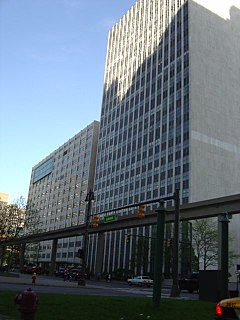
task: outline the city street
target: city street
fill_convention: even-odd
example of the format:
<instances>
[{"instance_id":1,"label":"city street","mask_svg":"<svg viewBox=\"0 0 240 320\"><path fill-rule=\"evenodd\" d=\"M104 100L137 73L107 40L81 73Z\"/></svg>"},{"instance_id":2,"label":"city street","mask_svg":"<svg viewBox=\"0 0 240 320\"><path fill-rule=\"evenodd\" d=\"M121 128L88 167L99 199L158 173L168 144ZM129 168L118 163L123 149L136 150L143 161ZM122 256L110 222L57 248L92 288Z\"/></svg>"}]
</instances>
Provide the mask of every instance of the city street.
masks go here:
<instances>
[{"instance_id":1,"label":"city street","mask_svg":"<svg viewBox=\"0 0 240 320\"><path fill-rule=\"evenodd\" d=\"M128 284L122 281L115 281L107 282L103 280L99 281L94 280L90 280L86 281L86 286L78 286L77 281L67 282L69 281L64 282L62 278L55 278L44 276L37 276L36 286L31 284L31 275L26 275L20 274L19 277L4 277L0 276L0 290L21 291L29 287L33 288L36 293L44 292L45 293L75 294L82 295L90 295L113 296L133 296L152 297L152 288L149 288L133 286L129 287ZM198 300L198 294L192 293L182 292L179 298L182 299ZM162 298L169 298L171 289L169 285L162 288Z\"/></svg>"}]
</instances>

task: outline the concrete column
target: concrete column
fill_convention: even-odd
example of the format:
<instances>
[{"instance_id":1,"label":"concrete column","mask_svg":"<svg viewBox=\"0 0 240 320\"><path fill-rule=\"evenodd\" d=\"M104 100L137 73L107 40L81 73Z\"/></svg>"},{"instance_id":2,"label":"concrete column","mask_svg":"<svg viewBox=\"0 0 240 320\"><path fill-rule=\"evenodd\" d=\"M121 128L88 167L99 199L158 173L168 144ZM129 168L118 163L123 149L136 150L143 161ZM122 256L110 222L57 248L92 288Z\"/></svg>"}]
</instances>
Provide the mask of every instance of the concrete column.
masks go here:
<instances>
[{"instance_id":1,"label":"concrete column","mask_svg":"<svg viewBox=\"0 0 240 320\"><path fill-rule=\"evenodd\" d=\"M102 232L103 233L98 233L97 250L96 255L95 270L95 274L101 273L102 271L103 258L104 250L104 235L106 235Z\"/></svg>"},{"instance_id":2,"label":"concrete column","mask_svg":"<svg viewBox=\"0 0 240 320\"><path fill-rule=\"evenodd\" d=\"M22 243L20 247L19 259L20 269L21 270L23 270L25 258L24 259L25 255L26 243Z\"/></svg>"},{"instance_id":3,"label":"concrete column","mask_svg":"<svg viewBox=\"0 0 240 320\"><path fill-rule=\"evenodd\" d=\"M49 275L52 276L54 275L56 260L57 249L58 239L53 239L52 246L51 260L50 269Z\"/></svg>"}]
</instances>

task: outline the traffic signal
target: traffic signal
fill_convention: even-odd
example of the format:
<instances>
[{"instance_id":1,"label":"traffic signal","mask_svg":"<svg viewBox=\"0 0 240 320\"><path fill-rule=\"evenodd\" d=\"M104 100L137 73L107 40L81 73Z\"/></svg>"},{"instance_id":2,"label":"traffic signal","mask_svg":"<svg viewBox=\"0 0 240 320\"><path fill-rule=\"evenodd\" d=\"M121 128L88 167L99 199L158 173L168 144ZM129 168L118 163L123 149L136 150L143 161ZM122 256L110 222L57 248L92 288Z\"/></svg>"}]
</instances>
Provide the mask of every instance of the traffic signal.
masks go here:
<instances>
[{"instance_id":1,"label":"traffic signal","mask_svg":"<svg viewBox=\"0 0 240 320\"><path fill-rule=\"evenodd\" d=\"M171 239L167 239L167 247L172 247L173 241L173 239L169 238Z\"/></svg>"},{"instance_id":2,"label":"traffic signal","mask_svg":"<svg viewBox=\"0 0 240 320\"><path fill-rule=\"evenodd\" d=\"M97 214L93 216L93 227L98 227L99 223L99 215Z\"/></svg>"},{"instance_id":3,"label":"traffic signal","mask_svg":"<svg viewBox=\"0 0 240 320\"><path fill-rule=\"evenodd\" d=\"M125 242L129 242L130 238L130 234L125 234Z\"/></svg>"},{"instance_id":4,"label":"traffic signal","mask_svg":"<svg viewBox=\"0 0 240 320\"><path fill-rule=\"evenodd\" d=\"M141 204L140 206L139 204L138 217L140 218L144 218L145 216L145 206Z\"/></svg>"}]
</instances>

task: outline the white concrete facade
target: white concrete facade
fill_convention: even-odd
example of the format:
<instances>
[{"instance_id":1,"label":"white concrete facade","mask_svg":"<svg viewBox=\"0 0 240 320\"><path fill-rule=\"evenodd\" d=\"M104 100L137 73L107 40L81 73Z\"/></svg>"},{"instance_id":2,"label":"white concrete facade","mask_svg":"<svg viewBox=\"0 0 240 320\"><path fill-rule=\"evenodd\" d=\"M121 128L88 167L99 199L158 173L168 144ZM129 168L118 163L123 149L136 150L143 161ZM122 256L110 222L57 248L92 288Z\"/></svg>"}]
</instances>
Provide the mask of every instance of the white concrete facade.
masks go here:
<instances>
[{"instance_id":1,"label":"white concrete facade","mask_svg":"<svg viewBox=\"0 0 240 320\"><path fill-rule=\"evenodd\" d=\"M240 64L240 1L225 1L222 5L217 1L209 1L199 0L200 5L193 1L189 1L189 31L190 73L190 200L192 202L240 193ZM229 225L230 231L230 251L240 255L240 214L233 217ZM217 7L214 12L207 9L213 9L217 2ZM234 276L234 265L230 272ZM233 265L239 264L239 258Z\"/></svg>"},{"instance_id":2,"label":"white concrete facade","mask_svg":"<svg viewBox=\"0 0 240 320\"><path fill-rule=\"evenodd\" d=\"M32 224L27 226L26 232L29 234L40 231L45 232L82 224L85 222L86 201L85 201L88 190L93 189L93 185L99 129L99 121L94 121L65 143L33 167L29 189L28 200L29 213L28 219L32 219L33 225L33 230L30 228ZM78 235L71 238L59 239L57 252L56 263L67 264L80 263L80 259L77 256L77 252L82 246L82 236ZM52 247L52 241L41 242L36 252L31 251L26 253L30 259L41 263L50 262Z\"/></svg>"},{"instance_id":3,"label":"white concrete facade","mask_svg":"<svg viewBox=\"0 0 240 320\"><path fill-rule=\"evenodd\" d=\"M204 8L195 2L189 1L189 41L190 63L190 160L191 171L190 188L190 202L235 194L240 192L240 122L240 9L228 6L228 11L224 15L230 14L230 19L225 19Z\"/></svg>"}]
</instances>

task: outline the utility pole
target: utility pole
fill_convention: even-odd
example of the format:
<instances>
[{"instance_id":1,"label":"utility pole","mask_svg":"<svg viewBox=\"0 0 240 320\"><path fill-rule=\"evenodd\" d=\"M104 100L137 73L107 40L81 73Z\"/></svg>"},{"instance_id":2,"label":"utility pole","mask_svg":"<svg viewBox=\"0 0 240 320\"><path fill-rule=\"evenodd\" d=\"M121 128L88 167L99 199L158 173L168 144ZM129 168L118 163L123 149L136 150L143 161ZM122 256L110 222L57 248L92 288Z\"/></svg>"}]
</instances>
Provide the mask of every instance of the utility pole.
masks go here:
<instances>
[{"instance_id":1,"label":"utility pole","mask_svg":"<svg viewBox=\"0 0 240 320\"><path fill-rule=\"evenodd\" d=\"M220 227L221 229L220 233L221 237L220 242L220 251L221 257L220 261L221 277L221 290L220 295L221 293L221 299L226 299L228 296L228 262L229 250L228 246L229 238L229 223L230 221L228 213L224 213L219 216Z\"/></svg>"},{"instance_id":2,"label":"utility pole","mask_svg":"<svg viewBox=\"0 0 240 320\"><path fill-rule=\"evenodd\" d=\"M88 243L89 233L89 228L90 216L91 212L92 202L94 199L94 194L92 190L90 189L87 195L85 200L87 203L87 208L85 220L85 231L83 235L83 249L82 268L82 279L77 283L80 285L84 285L86 284L85 279L86 268L87 262Z\"/></svg>"},{"instance_id":3,"label":"utility pole","mask_svg":"<svg viewBox=\"0 0 240 320\"><path fill-rule=\"evenodd\" d=\"M175 206L175 212L174 231L173 250L173 282L171 290L171 297L178 297L180 292L179 289L179 283L178 285L179 279L179 265L178 267L179 261L179 228L180 210L180 206L179 189L176 189L173 198L174 198Z\"/></svg>"},{"instance_id":4,"label":"utility pole","mask_svg":"<svg viewBox=\"0 0 240 320\"><path fill-rule=\"evenodd\" d=\"M190 222L188 222L190 227L190 244L189 259L190 260L189 263L190 263L189 266L189 272L191 275L192 271L192 239L193 241L192 236L192 223Z\"/></svg>"},{"instance_id":5,"label":"utility pole","mask_svg":"<svg viewBox=\"0 0 240 320\"><path fill-rule=\"evenodd\" d=\"M161 295L162 279L163 258L164 244L165 219L166 210L164 206L165 202L165 201L161 200L159 204L159 208L156 210L157 216L157 224L156 245L155 251L154 266L154 274L153 295L153 303L154 307L158 308L160 304Z\"/></svg>"}]
</instances>

